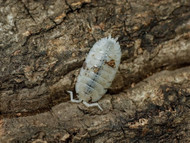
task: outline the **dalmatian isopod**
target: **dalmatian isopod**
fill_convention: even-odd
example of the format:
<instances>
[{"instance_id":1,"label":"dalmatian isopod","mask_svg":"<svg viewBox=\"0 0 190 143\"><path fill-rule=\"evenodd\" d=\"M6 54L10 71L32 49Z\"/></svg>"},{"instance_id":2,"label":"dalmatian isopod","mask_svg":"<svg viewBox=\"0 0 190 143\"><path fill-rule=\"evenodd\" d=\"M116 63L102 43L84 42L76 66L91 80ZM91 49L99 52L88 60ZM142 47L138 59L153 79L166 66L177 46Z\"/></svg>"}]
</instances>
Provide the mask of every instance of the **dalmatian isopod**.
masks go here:
<instances>
[{"instance_id":1,"label":"dalmatian isopod","mask_svg":"<svg viewBox=\"0 0 190 143\"><path fill-rule=\"evenodd\" d=\"M117 39L111 38L111 36L105 38L103 38L96 42L91 49L81 69L76 83L75 88L77 94L78 100L73 99L73 93L70 91L67 92L70 93L71 102L75 102L77 103L81 102L88 107L91 107L96 106L101 110L103 110L97 102L106 92L109 87L110 87L113 80L114 79L120 63L121 55L121 51L119 43L118 44ZM88 103L91 102L93 103Z\"/></svg>"}]
</instances>

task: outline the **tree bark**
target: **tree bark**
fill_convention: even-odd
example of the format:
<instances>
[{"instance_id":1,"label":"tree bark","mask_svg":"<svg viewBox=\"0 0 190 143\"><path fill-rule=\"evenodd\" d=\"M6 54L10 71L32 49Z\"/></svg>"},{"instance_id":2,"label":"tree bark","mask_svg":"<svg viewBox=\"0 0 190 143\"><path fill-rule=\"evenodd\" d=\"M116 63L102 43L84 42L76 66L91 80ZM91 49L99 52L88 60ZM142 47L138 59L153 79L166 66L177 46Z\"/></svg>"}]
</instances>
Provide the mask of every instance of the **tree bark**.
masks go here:
<instances>
[{"instance_id":1,"label":"tree bark","mask_svg":"<svg viewBox=\"0 0 190 143\"><path fill-rule=\"evenodd\" d=\"M190 142L190 0L167 0L161 1L153 0L149 1L145 0L104 0L100 1L96 0L57 0L53 1L39 0L17 0L13 1L9 0L0 1L0 98L0 142L90 142L103 143L128 142L132 143L141 142L150 142L169 143L180 142L185 143ZM116 77L106 95L98 102L104 110L102 112L97 108L88 108L82 104L71 103L70 98L66 91L70 90L74 91L74 88L78 74L86 55L95 42L101 38L108 36L109 34L118 39L121 46L122 56L120 67Z\"/></svg>"}]
</instances>

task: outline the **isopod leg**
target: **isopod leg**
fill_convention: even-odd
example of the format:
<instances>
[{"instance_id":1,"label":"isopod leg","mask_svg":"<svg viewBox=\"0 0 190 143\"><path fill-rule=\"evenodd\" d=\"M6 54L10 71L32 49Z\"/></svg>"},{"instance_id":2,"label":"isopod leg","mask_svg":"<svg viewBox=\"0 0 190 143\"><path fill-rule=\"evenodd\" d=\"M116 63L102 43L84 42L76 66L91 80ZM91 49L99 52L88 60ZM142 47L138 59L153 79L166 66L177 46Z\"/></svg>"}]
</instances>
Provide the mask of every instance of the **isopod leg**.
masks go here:
<instances>
[{"instance_id":1,"label":"isopod leg","mask_svg":"<svg viewBox=\"0 0 190 143\"><path fill-rule=\"evenodd\" d=\"M84 101L83 100L83 104L88 107L93 107L95 106L98 107L102 112L103 110L98 103L92 103L90 104Z\"/></svg>"},{"instance_id":2,"label":"isopod leg","mask_svg":"<svg viewBox=\"0 0 190 143\"><path fill-rule=\"evenodd\" d=\"M70 98L71 102L79 103L83 100L79 100L73 99L73 92L71 91L66 91L70 94Z\"/></svg>"}]
</instances>

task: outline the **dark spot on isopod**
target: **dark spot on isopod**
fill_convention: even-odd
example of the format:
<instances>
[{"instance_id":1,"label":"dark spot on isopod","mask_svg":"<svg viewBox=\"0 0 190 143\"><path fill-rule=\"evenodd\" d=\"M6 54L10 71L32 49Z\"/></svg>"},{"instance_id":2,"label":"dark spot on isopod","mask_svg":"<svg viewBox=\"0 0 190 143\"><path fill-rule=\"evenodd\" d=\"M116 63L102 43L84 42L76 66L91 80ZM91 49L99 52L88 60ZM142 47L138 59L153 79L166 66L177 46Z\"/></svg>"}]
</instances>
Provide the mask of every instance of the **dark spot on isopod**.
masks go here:
<instances>
[{"instance_id":1,"label":"dark spot on isopod","mask_svg":"<svg viewBox=\"0 0 190 143\"><path fill-rule=\"evenodd\" d=\"M111 67L114 68L115 68L115 60L111 59L110 61L104 63Z\"/></svg>"},{"instance_id":2,"label":"dark spot on isopod","mask_svg":"<svg viewBox=\"0 0 190 143\"><path fill-rule=\"evenodd\" d=\"M97 68L99 67L94 67L93 69L95 74L96 73L97 73L99 69Z\"/></svg>"},{"instance_id":3,"label":"dark spot on isopod","mask_svg":"<svg viewBox=\"0 0 190 143\"><path fill-rule=\"evenodd\" d=\"M94 66L92 68L95 74L96 72L96 74L100 71L100 67Z\"/></svg>"},{"instance_id":4,"label":"dark spot on isopod","mask_svg":"<svg viewBox=\"0 0 190 143\"><path fill-rule=\"evenodd\" d=\"M92 102L92 97L90 97L89 102Z\"/></svg>"},{"instance_id":5,"label":"dark spot on isopod","mask_svg":"<svg viewBox=\"0 0 190 143\"><path fill-rule=\"evenodd\" d=\"M85 63L84 61L82 68L85 69L87 65L86 61Z\"/></svg>"}]
</instances>

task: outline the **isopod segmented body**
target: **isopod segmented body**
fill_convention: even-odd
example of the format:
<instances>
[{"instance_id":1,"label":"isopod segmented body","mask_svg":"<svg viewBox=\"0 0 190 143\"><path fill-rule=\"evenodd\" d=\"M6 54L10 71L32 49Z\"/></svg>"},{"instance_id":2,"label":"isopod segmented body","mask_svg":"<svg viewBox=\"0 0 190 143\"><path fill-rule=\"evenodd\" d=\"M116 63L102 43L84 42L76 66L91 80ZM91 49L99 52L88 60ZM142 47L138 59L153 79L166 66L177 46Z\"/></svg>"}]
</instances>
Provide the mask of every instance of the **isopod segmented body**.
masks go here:
<instances>
[{"instance_id":1,"label":"isopod segmented body","mask_svg":"<svg viewBox=\"0 0 190 143\"><path fill-rule=\"evenodd\" d=\"M121 57L121 51L119 43L115 39L110 36L107 38L103 38L95 43L87 56L82 68L81 67L80 73L77 79L77 81L75 87L76 92L79 99L80 100L75 100L74 101L72 92L69 91L69 92L71 96L71 101L74 102L79 102L83 101L83 102L87 107L96 106L97 106L102 110L98 103L87 103L90 102L95 102L99 100L106 92L107 90L111 85L119 66Z\"/></svg>"}]
</instances>

